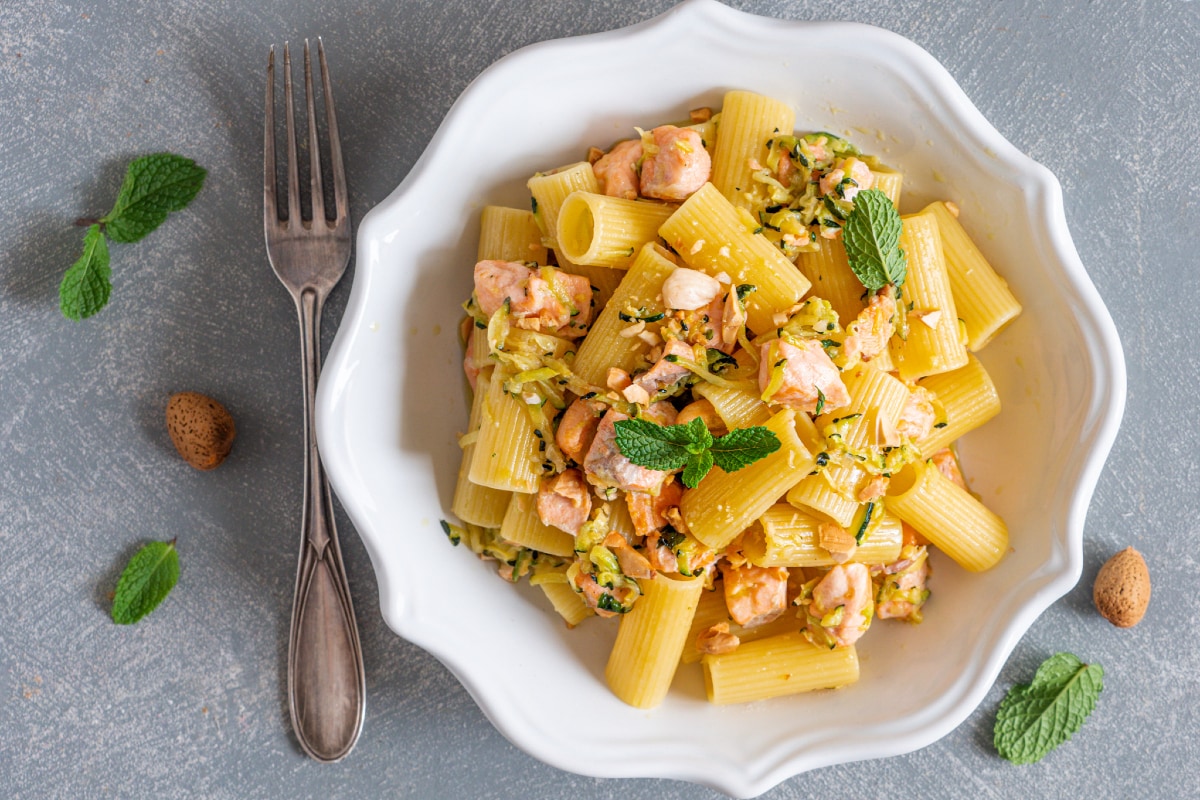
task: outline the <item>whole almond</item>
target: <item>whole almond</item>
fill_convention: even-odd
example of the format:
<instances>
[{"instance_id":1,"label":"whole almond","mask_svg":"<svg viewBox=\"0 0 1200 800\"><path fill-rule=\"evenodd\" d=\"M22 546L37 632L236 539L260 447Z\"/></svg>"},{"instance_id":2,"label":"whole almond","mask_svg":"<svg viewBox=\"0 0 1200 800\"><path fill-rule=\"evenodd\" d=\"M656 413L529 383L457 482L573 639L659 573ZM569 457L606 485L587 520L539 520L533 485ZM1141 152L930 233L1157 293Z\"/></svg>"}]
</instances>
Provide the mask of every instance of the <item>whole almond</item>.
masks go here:
<instances>
[{"instance_id":1,"label":"whole almond","mask_svg":"<svg viewBox=\"0 0 1200 800\"><path fill-rule=\"evenodd\" d=\"M1110 558L1099 571L1094 584L1094 602L1099 612L1115 626L1125 628L1134 626L1143 618L1152 594L1148 568L1141 554L1130 546Z\"/></svg>"},{"instance_id":2,"label":"whole almond","mask_svg":"<svg viewBox=\"0 0 1200 800\"><path fill-rule=\"evenodd\" d=\"M169 435L181 457L191 466L200 470L210 470L220 465L230 452L236 433L233 418L221 403L205 395L195 392L181 392L171 395L166 408L166 422Z\"/></svg>"}]
</instances>

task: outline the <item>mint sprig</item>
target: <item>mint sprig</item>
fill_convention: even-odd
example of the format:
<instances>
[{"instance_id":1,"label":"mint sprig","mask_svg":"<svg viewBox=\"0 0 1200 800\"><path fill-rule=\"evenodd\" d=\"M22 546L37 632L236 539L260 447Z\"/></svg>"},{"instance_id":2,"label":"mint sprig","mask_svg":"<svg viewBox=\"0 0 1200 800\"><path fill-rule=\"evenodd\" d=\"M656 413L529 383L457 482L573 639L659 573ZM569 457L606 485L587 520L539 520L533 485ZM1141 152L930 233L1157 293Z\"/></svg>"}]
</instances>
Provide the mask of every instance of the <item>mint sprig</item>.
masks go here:
<instances>
[{"instance_id":1,"label":"mint sprig","mask_svg":"<svg viewBox=\"0 0 1200 800\"><path fill-rule=\"evenodd\" d=\"M174 539L169 542L153 541L148 543L135 554L123 571L118 582L111 612L112 620L118 624L134 624L155 609L176 585L179 575L179 561Z\"/></svg>"},{"instance_id":2,"label":"mint sprig","mask_svg":"<svg viewBox=\"0 0 1200 800\"><path fill-rule=\"evenodd\" d=\"M65 274L59 288L60 308L65 317L76 321L92 316L106 305L111 293L109 255L105 235L114 242L127 243L139 241L165 221L169 213L183 209L191 202L202 187L207 172L190 159L170 153L157 153L138 158L130 163L112 210L100 219L82 219L77 224L88 225L83 255Z\"/></svg>"},{"instance_id":3,"label":"mint sprig","mask_svg":"<svg viewBox=\"0 0 1200 800\"><path fill-rule=\"evenodd\" d=\"M843 242L851 269L865 287L874 292L888 284L899 287L904 283L907 272L906 254L898 247L903 225L892 201L881 190L871 189L858 192L854 198L854 206L843 228Z\"/></svg>"},{"instance_id":4,"label":"mint sprig","mask_svg":"<svg viewBox=\"0 0 1200 800\"><path fill-rule=\"evenodd\" d=\"M781 445L776 435L766 427L758 426L735 430L724 436L714 439L702 419L697 418L684 425L660 425L644 419L621 420L615 423L615 438L619 451L633 463L647 468L666 471L683 468L683 483L693 489L715 465L727 472L734 472L778 450Z\"/></svg>"},{"instance_id":5,"label":"mint sprig","mask_svg":"<svg viewBox=\"0 0 1200 800\"><path fill-rule=\"evenodd\" d=\"M994 744L1000 756L1016 764L1026 764L1038 761L1077 732L1095 707L1099 693L1103 688L1103 668L1096 664L1084 664L1073 654L1063 652L1050 657L1038 669L1031 684L1014 686L1001 703L994 728Z\"/></svg>"},{"instance_id":6,"label":"mint sprig","mask_svg":"<svg viewBox=\"0 0 1200 800\"><path fill-rule=\"evenodd\" d=\"M59 287L60 307L63 314L69 319L77 321L94 314L107 304L111 291L111 281L110 258L107 243L99 224L92 224L85 235L83 254L65 273Z\"/></svg>"}]
</instances>

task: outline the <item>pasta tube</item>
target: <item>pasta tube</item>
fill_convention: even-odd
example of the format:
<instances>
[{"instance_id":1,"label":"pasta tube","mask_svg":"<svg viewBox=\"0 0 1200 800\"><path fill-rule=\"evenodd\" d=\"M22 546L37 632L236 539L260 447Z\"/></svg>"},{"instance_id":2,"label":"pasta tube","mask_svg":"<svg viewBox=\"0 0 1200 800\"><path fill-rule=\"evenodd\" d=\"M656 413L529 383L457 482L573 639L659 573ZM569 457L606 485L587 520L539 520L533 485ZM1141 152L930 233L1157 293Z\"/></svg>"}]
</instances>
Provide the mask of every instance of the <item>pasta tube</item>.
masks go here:
<instances>
[{"instance_id":1,"label":"pasta tube","mask_svg":"<svg viewBox=\"0 0 1200 800\"><path fill-rule=\"evenodd\" d=\"M704 582L703 577L685 578L672 578L660 573L651 579L640 581L643 594L631 611L621 618L618 634L605 671L606 680L615 695L627 704L639 708L651 708L660 704L665 696L676 671Z\"/></svg>"},{"instance_id":2,"label":"pasta tube","mask_svg":"<svg viewBox=\"0 0 1200 800\"><path fill-rule=\"evenodd\" d=\"M852 646L830 650L813 645L798 631L743 644L732 653L720 655L706 655L701 659L709 702L716 704L741 703L822 689L836 688L854 683L859 679L859 665L856 649Z\"/></svg>"}]
</instances>

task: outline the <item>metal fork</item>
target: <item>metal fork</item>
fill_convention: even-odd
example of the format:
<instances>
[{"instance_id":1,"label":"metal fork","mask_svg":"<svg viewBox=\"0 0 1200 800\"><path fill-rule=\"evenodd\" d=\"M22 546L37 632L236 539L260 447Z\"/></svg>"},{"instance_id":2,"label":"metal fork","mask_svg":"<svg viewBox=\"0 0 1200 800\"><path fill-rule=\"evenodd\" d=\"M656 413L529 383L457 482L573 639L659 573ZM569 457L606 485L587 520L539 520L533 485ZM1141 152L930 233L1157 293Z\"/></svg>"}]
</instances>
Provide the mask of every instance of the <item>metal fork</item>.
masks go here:
<instances>
[{"instance_id":1,"label":"metal fork","mask_svg":"<svg viewBox=\"0 0 1200 800\"><path fill-rule=\"evenodd\" d=\"M317 761L334 762L349 754L362 729L365 709L365 683L361 645L334 522L330 491L317 451L313 421L315 392L320 369L320 323L324 300L346 270L351 250L347 191L330 81L322 41L317 41L329 143L330 172L333 184L334 214L331 220L326 213L309 44L304 45L304 67L310 165L311 220L302 218L290 55L287 43L283 49L287 150L287 207L280 210L276 195L275 120L275 49L271 48L267 70L266 107L264 134L264 229L269 260L276 274L294 298L300 321L304 396L305 481L302 537L289 639L288 678L290 715L301 748Z\"/></svg>"}]
</instances>

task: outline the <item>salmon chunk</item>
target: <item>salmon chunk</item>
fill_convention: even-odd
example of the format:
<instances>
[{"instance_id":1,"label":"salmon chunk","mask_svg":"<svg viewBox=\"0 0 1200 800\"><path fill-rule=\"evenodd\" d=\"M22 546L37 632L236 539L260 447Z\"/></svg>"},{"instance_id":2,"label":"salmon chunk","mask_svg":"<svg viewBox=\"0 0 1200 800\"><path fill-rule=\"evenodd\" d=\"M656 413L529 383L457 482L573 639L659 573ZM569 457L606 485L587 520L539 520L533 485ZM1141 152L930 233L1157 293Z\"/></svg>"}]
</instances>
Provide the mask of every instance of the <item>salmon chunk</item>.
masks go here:
<instances>
[{"instance_id":1,"label":"salmon chunk","mask_svg":"<svg viewBox=\"0 0 1200 800\"><path fill-rule=\"evenodd\" d=\"M634 377L633 383L646 391L650 398L655 398L660 391L666 393L679 382L690 375L690 371L679 363L668 360L668 356L691 361L695 360L695 355L691 346L680 340L672 339L665 342L663 354L647 372Z\"/></svg>"},{"instance_id":2,"label":"salmon chunk","mask_svg":"<svg viewBox=\"0 0 1200 800\"><path fill-rule=\"evenodd\" d=\"M621 453L616 443L615 422L630 418L617 410L608 410L602 418L593 441L586 454L583 465L588 481L594 485L602 487L614 487L627 491L656 493L671 473L650 469L634 464Z\"/></svg>"},{"instance_id":3,"label":"salmon chunk","mask_svg":"<svg viewBox=\"0 0 1200 800\"><path fill-rule=\"evenodd\" d=\"M788 571L786 567L760 567L749 564L735 568L724 561L721 566L726 604L731 618L740 625L747 628L765 624L778 618L787 607L787 591Z\"/></svg>"},{"instance_id":4,"label":"salmon chunk","mask_svg":"<svg viewBox=\"0 0 1200 800\"><path fill-rule=\"evenodd\" d=\"M600 157L593 165L593 170L602 191L605 195L626 199L637 199L639 191L639 178L636 165L643 155L643 148L640 140L627 140L619 143L608 153Z\"/></svg>"},{"instance_id":5,"label":"salmon chunk","mask_svg":"<svg viewBox=\"0 0 1200 800\"><path fill-rule=\"evenodd\" d=\"M594 438L604 406L599 402L577 399L568 407L559 421L555 436L555 442L563 453L578 463L582 463L585 455Z\"/></svg>"},{"instance_id":6,"label":"salmon chunk","mask_svg":"<svg viewBox=\"0 0 1200 800\"><path fill-rule=\"evenodd\" d=\"M628 492L625 497L635 531L639 536L648 536L668 525L665 513L667 509L678 506L682 499L683 487L676 479L663 485L657 496L642 492Z\"/></svg>"},{"instance_id":7,"label":"salmon chunk","mask_svg":"<svg viewBox=\"0 0 1200 800\"><path fill-rule=\"evenodd\" d=\"M579 469L570 468L554 477L543 479L539 487L537 499L537 512L543 524L557 528L573 535L578 534L580 528L588 519L591 509L591 500L587 485Z\"/></svg>"},{"instance_id":8,"label":"salmon chunk","mask_svg":"<svg viewBox=\"0 0 1200 800\"><path fill-rule=\"evenodd\" d=\"M849 394L837 368L817 341L803 339L796 344L781 339L776 342L765 343L760 347L759 390L766 391L771 382L773 369L780 361L784 361L782 385L767 399L771 402L808 413L815 413L823 395L822 412L828 412L849 404ZM777 345L774 360L772 362L772 345Z\"/></svg>"},{"instance_id":9,"label":"salmon chunk","mask_svg":"<svg viewBox=\"0 0 1200 800\"><path fill-rule=\"evenodd\" d=\"M869 361L887 350L889 341L895 332L896 305L893 286L887 285L872 296L869 303L847 327L848 335L844 342L844 352L851 360L856 356L863 361Z\"/></svg>"},{"instance_id":10,"label":"salmon chunk","mask_svg":"<svg viewBox=\"0 0 1200 800\"><path fill-rule=\"evenodd\" d=\"M656 152L647 155L642 164L640 180L641 194L645 197L678 202L685 200L705 184L711 176L712 169L711 158L705 148L700 134L691 129L665 125L652 129L651 134Z\"/></svg>"},{"instance_id":11,"label":"salmon chunk","mask_svg":"<svg viewBox=\"0 0 1200 800\"><path fill-rule=\"evenodd\" d=\"M532 269L519 262L491 260L477 262L474 271L475 297L483 313L490 317L507 302L513 319L518 326L557 333L564 336L577 337L585 334L591 313L591 286L587 278L563 272L554 268Z\"/></svg>"}]
</instances>

